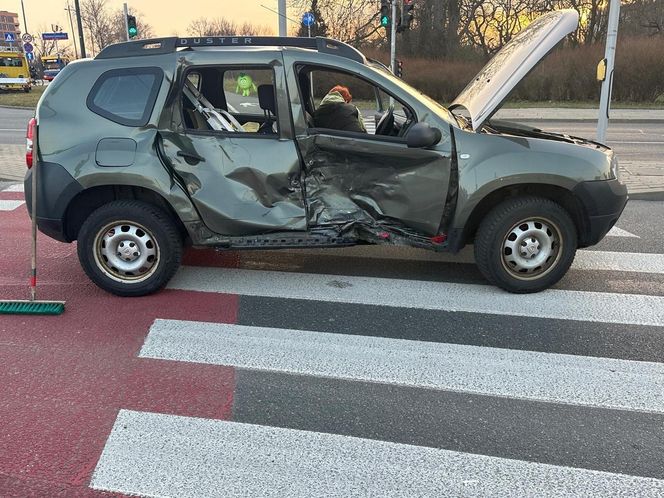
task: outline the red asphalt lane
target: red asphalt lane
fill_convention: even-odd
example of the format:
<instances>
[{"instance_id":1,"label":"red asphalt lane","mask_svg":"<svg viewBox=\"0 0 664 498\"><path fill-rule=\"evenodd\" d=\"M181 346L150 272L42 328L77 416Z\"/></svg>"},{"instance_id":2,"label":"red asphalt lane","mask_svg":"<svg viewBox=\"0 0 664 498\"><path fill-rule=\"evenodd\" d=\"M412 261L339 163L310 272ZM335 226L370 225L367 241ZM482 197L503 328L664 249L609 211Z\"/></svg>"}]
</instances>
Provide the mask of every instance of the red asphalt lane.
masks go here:
<instances>
[{"instance_id":1,"label":"red asphalt lane","mask_svg":"<svg viewBox=\"0 0 664 498\"><path fill-rule=\"evenodd\" d=\"M61 244L40 234L38 252L38 299L67 301L65 313L59 316L0 315L0 496L112 496L86 487L120 408L219 419L230 419L234 388L234 369L226 367L136 358L154 318L162 318L235 323L239 296L168 290L143 298L119 298L103 292L90 282L78 263L75 244ZM30 256L30 223L24 205L13 211L0 213L0 300L27 299ZM216 265L235 266L236 254L216 255L209 251L193 251L184 258L188 264L209 263L216 258ZM17 198L14 194L0 192L0 199Z\"/></svg>"}]
</instances>

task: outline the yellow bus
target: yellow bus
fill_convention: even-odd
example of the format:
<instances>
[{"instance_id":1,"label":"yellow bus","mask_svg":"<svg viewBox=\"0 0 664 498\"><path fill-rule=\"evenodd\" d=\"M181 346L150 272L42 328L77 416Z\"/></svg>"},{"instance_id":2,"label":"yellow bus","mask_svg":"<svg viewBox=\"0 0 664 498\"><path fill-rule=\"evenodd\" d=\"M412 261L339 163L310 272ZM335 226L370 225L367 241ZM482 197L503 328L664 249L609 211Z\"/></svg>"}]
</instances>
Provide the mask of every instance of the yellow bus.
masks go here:
<instances>
[{"instance_id":1,"label":"yellow bus","mask_svg":"<svg viewBox=\"0 0 664 498\"><path fill-rule=\"evenodd\" d=\"M29 65L24 53L6 49L8 48L0 48L0 90L23 90L28 93L31 89L31 82Z\"/></svg>"}]
</instances>

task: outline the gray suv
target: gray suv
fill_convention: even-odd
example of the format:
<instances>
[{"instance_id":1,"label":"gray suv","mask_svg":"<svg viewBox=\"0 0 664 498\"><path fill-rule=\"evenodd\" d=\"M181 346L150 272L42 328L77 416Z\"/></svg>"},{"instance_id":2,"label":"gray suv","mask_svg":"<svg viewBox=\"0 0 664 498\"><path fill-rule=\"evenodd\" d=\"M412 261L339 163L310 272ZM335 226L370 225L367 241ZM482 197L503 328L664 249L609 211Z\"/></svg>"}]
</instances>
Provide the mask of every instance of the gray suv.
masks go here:
<instances>
[{"instance_id":1,"label":"gray suv","mask_svg":"<svg viewBox=\"0 0 664 498\"><path fill-rule=\"evenodd\" d=\"M556 283L570 267L577 248L597 244L617 221L627 201L627 190L618 178L617 160L607 146L584 139L491 119L511 90L553 46L578 26L578 14L567 9L541 16L511 41L474 78L449 108L439 105L351 47L335 40L316 38L238 37L168 38L128 42L107 47L94 58L69 64L46 90L37 107L34 140L40 180L36 194L31 191L31 168L26 175L26 196L38 195L37 223L42 232L62 242L78 241L79 260L89 277L103 289L121 296L147 295L163 287L176 272L185 244L233 250L348 246L358 244L397 244L453 253L473 242L477 267L490 282L513 293L537 292ZM360 120L362 130L341 130L317 120L323 105L339 105ZM325 96L337 84L352 92L352 109Z\"/></svg>"}]
</instances>

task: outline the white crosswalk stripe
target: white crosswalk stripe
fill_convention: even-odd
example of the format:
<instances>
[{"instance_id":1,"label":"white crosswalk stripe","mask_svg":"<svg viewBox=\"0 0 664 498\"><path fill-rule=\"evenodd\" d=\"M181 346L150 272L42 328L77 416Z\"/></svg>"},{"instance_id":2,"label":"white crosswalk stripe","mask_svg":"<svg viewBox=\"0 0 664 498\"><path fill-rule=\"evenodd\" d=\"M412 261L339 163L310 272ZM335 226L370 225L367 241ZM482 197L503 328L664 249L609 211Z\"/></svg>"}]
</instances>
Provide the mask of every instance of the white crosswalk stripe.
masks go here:
<instances>
[{"instance_id":1,"label":"white crosswalk stripe","mask_svg":"<svg viewBox=\"0 0 664 498\"><path fill-rule=\"evenodd\" d=\"M24 191L24 185L22 184L14 184L4 188L0 189L0 191L5 192L16 192L23 193Z\"/></svg>"},{"instance_id":2,"label":"white crosswalk stripe","mask_svg":"<svg viewBox=\"0 0 664 498\"><path fill-rule=\"evenodd\" d=\"M24 201L18 200L0 200L0 211L12 211L24 204Z\"/></svg>"},{"instance_id":3,"label":"white crosswalk stripe","mask_svg":"<svg viewBox=\"0 0 664 498\"><path fill-rule=\"evenodd\" d=\"M576 320L595 322L641 325L664 325L664 297L644 295L575 291L551 289L535 294L517 295L509 294L492 286L381 278L217 268L183 267L168 285L170 289L175 289L269 297L285 297L293 299L437 310L471 312L498 315L523 315L523 310L528 310L529 316L542 318Z\"/></svg>"},{"instance_id":4,"label":"white crosswalk stripe","mask_svg":"<svg viewBox=\"0 0 664 498\"><path fill-rule=\"evenodd\" d=\"M607 236L616 237L623 237L640 238L640 237L627 231L622 229L615 226L611 228L611 229L607 234Z\"/></svg>"},{"instance_id":5,"label":"white crosswalk stripe","mask_svg":"<svg viewBox=\"0 0 664 498\"><path fill-rule=\"evenodd\" d=\"M528 462L323 433L169 415L121 410L90 482L93 489L150 496L200 497L205 496L319 497L380 496L653 496L664 493L664 481L654 479Z\"/></svg>"},{"instance_id":6,"label":"white crosswalk stripe","mask_svg":"<svg viewBox=\"0 0 664 498\"><path fill-rule=\"evenodd\" d=\"M547 401L664 413L664 364L492 348L362 336L223 324L168 320L156 320L139 355L148 358L235 366L235 367L412 386Z\"/></svg>"}]
</instances>

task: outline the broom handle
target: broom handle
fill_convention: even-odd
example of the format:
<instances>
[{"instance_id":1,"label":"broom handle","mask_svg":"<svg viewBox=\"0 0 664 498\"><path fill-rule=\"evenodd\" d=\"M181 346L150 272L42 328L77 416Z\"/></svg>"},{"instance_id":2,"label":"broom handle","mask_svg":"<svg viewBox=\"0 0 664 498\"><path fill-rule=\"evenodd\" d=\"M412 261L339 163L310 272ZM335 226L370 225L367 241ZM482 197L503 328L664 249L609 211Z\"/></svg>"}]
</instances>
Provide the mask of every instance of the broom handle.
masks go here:
<instances>
[{"instance_id":1,"label":"broom handle","mask_svg":"<svg viewBox=\"0 0 664 498\"><path fill-rule=\"evenodd\" d=\"M38 134L38 126L35 126L33 141L33 154L32 177L31 176L32 188L31 208L32 214L32 237L31 260L30 297L30 301L34 301L36 297L37 257L37 184L37 176L39 167Z\"/></svg>"}]
</instances>

